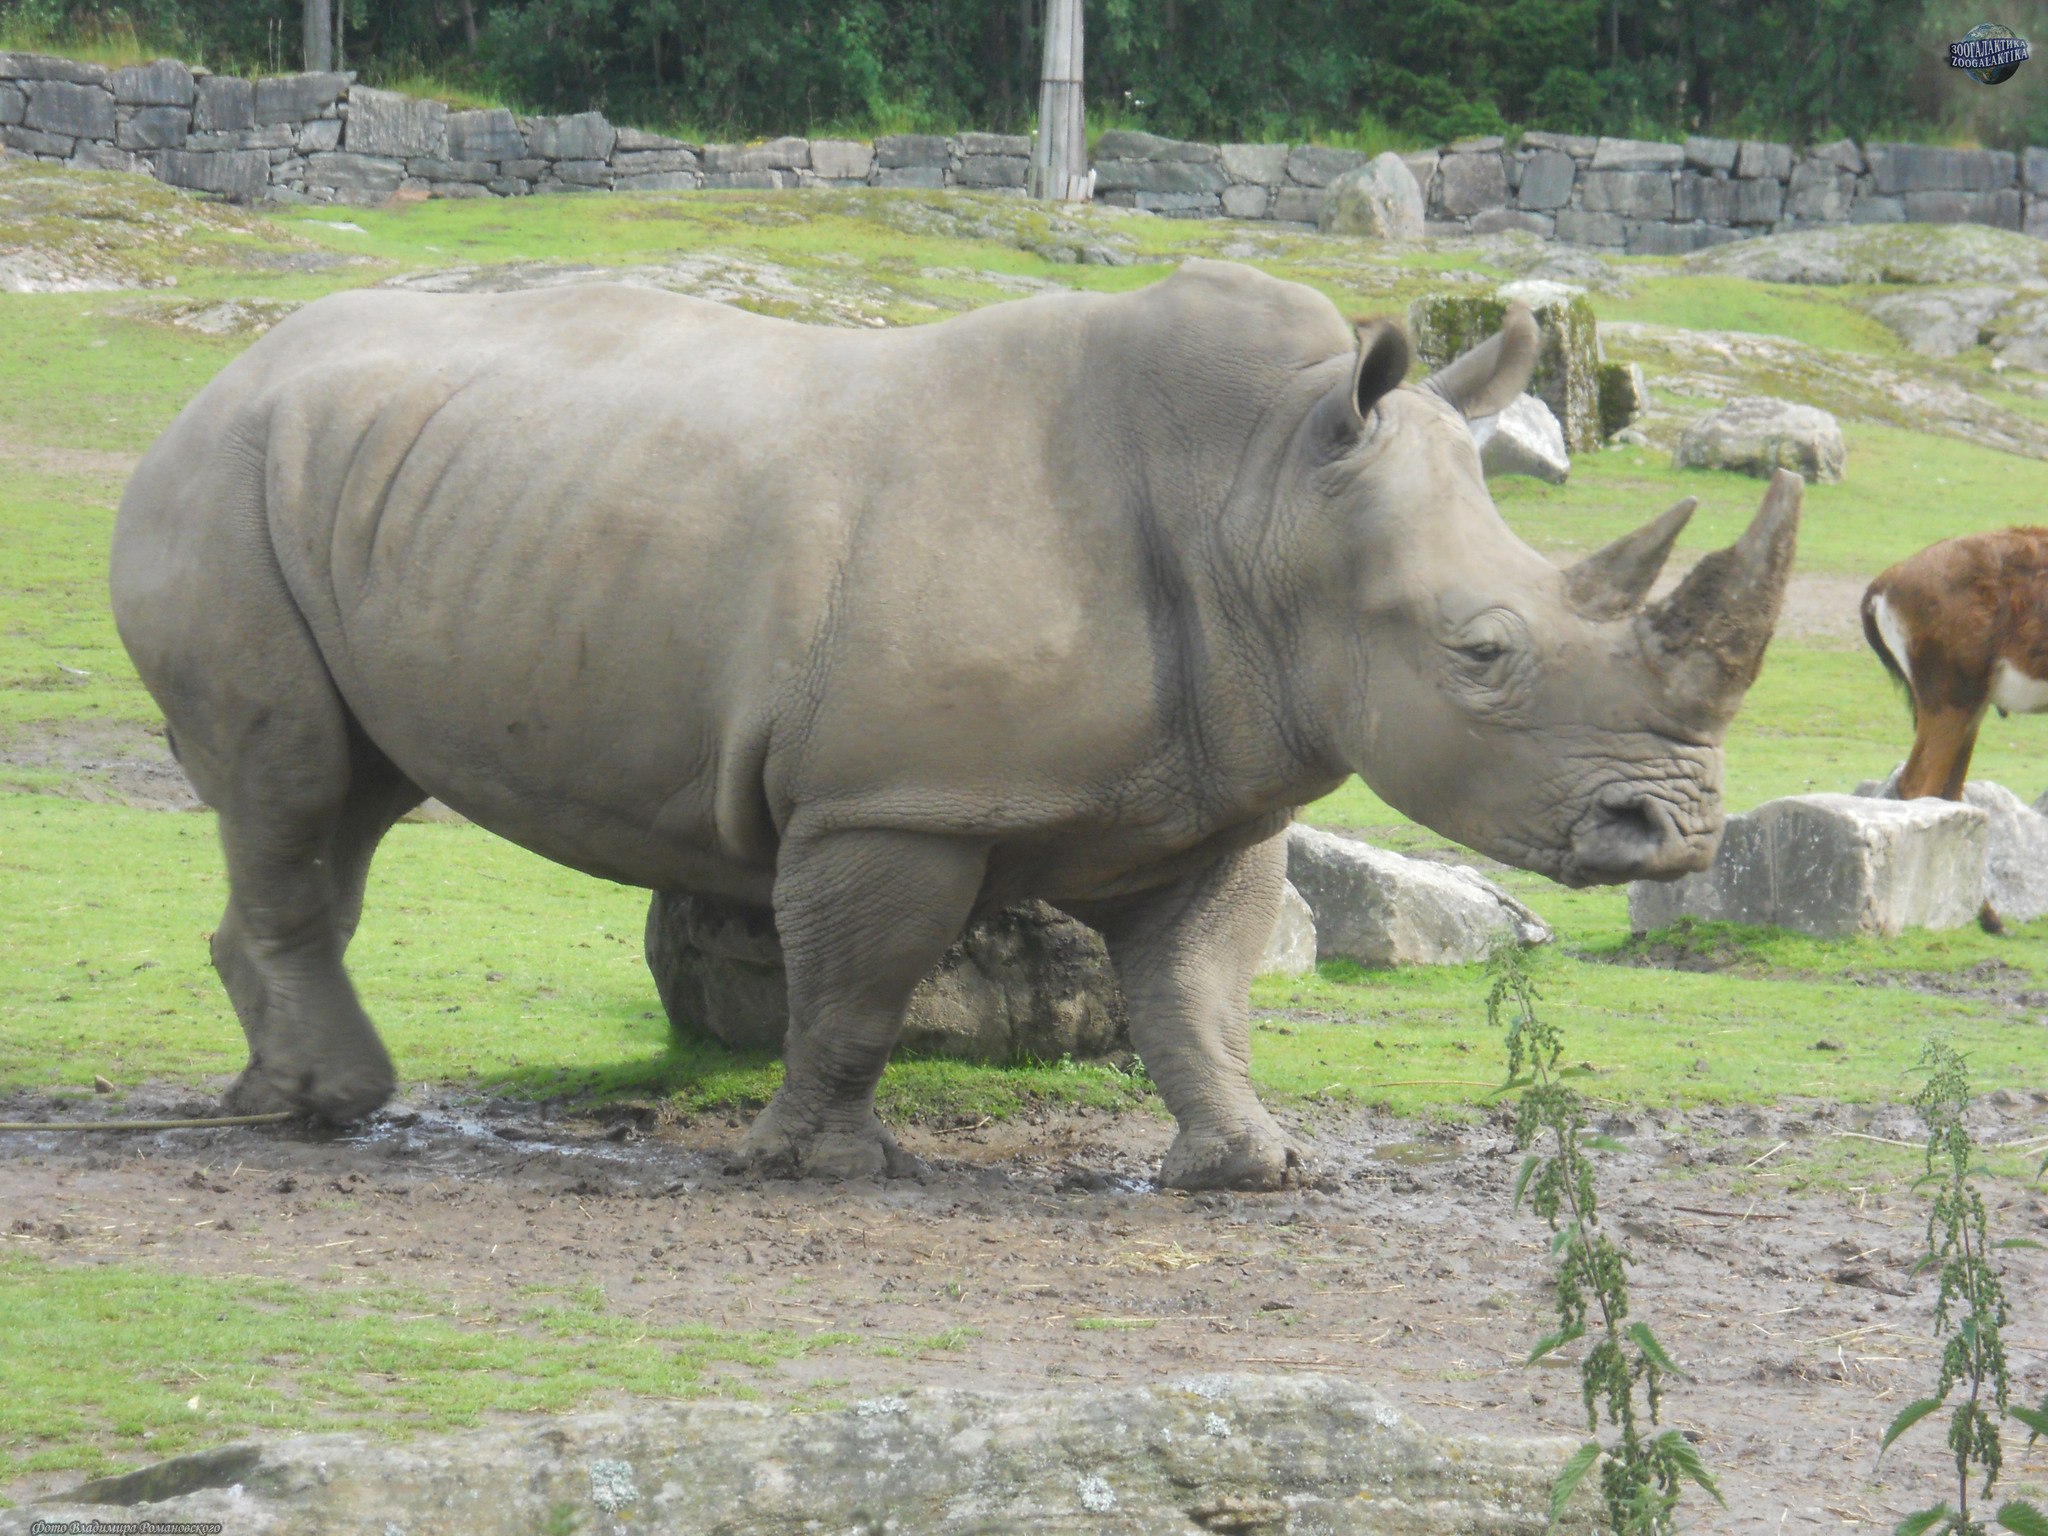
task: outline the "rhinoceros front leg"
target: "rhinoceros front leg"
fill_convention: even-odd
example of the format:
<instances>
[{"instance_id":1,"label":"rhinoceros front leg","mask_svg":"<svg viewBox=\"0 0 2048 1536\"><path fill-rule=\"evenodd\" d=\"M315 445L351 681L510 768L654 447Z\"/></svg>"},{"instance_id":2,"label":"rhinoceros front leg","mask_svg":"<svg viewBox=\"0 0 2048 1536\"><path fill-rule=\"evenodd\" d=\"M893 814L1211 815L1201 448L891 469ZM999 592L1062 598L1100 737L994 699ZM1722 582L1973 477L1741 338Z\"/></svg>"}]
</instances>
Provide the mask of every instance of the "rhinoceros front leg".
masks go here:
<instances>
[{"instance_id":1,"label":"rhinoceros front leg","mask_svg":"<svg viewBox=\"0 0 2048 1536\"><path fill-rule=\"evenodd\" d=\"M1284 834L1224 858L1197 875L1139 901L1088 916L1104 935L1127 1004L1133 1042L1180 1129L1159 1173L1161 1186L1182 1189L1273 1189L1300 1175L1305 1156L1256 1099L1249 1078L1249 987L1278 915L1286 862Z\"/></svg>"},{"instance_id":2,"label":"rhinoceros front leg","mask_svg":"<svg viewBox=\"0 0 2048 1536\"><path fill-rule=\"evenodd\" d=\"M890 831L855 831L786 839L779 855L774 901L786 972L790 1013L783 1085L741 1141L740 1165L784 1177L909 1176L917 1171L917 1161L899 1148L874 1111L874 1092L898 1035L911 994L962 932L983 878L987 849L951 839Z\"/></svg>"}]
</instances>

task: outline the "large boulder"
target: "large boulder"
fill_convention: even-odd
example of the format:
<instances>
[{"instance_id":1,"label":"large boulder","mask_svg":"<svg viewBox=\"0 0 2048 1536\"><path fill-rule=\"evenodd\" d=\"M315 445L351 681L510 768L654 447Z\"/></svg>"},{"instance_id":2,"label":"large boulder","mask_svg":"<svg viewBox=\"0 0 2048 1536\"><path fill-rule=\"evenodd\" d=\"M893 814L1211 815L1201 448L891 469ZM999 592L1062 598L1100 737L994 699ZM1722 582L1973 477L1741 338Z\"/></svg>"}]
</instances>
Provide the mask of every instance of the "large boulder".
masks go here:
<instances>
[{"instance_id":1,"label":"large boulder","mask_svg":"<svg viewBox=\"0 0 2048 1536\"><path fill-rule=\"evenodd\" d=\"M1868 312L1897 335L1910 350L1926 357L1949 358L1970 350L1989 339L1989 324L2014 300L2015 290L1987 285L1903 292L1883 297L1868 305Z\"/></svg>"},{"instance_id":2,"label":"large boulder","mask_svg":"<svg viewBox=\"0 0 2048 1536\"><path fill-rule=\"evenodd\" d=\"M1421 187L1401 156L1387 151L1361 167L1343 174L1331 186L1317 223L1325 234L1359 235L1391 240L1415 241L1424 238L1424 202Z\"/></svg>"},{"instance_id":3,"label":"large boulder","mask_svg":"<svg viewBox=\"0 0 2048 1536\"><path fill-rule=\"evenodd\" d=\"M631 1534L716 1531L728 1536L885 1530L899 1536L943 1536L996 1531L1031 1536L1318 1532L1333 1536L1589 1536L1599 1528L1597 1484L1588 1479L1555 1525L1545 1518L1552 1487L1577 1439L1426 1431L1373 1389L1338 1377L1210 1374L1109 1389L1065 1387L1022 1395L935 1386L818 1410L704 1399L547 1418L395 1443L373 1434L328 1434L222 1446L90 1483L46 1503L0 1511L0 1535L145 1521L277 1536L457 1528L474 1536L517 1536L545 1529Z\"/></svg>"},{"instance_id":4,"label":"large boulder","mask_svg":"<svg viewBox=\"0 0 2048 1536\"><path fill-rule=\"evenodd\" d=\"M1767 479L1780 468L1797 471L1810 482L1834 483L1843 480L1846 450L1837 419L1826 410L1762 396L1738 397L1692 424L1682 435L1674 457L1674 467L1731 470Z\"/></svg>"},{"instance_id":5,"label":"large boulder","mask_svg":"<svg viewBox=\"0 0 2048 1536\"><path fill-rule=\"evenodd\" d=\"M1104 1055L1127 1046L1127 1016L1104 945L1092 930L1036 900L975 922L913 994L899 1045L908 1051L985 1062L1004 1062ZM786 981L772 912L746 904L678 893L657 893L650 904L645 933L645 955L671 1026L679 1032L709 1036L737 1049L779 1051L789 1022Z\"/></svg>"},{"instance_id":6,"label":"large boulder","mask_svg":"<svg viewBox=\"0 0 2048 1536\"><path fill-rule=\"evenodd\" d=\"M1317 943L1314 913L1292 882L1284 882L1281 909L1258 968L1259 975L1302 975L1313 971L1317 961Z\"/></svg>"},{"instance_id":7,"label":"large boulder","mask_svg":"<svg viewBox=\"0 0 2048 1536\"><path fill-rule=\"evenodd\" d=\"M1594 313L1583 289L1574 285L1533 278L1508 283L1491 295L1448 293L1428 295L1411 303L1408 327L1420 361L1432 370L1442 367L1498 332L1510 304L1518 300L1528 305L1541 329L1541 346L1528 391L1543 401L1558 422L1569 452L1596 450L1602 441L1596 371L1601 357Z\"/></svg>"},{"instance_id":8,"label":"large boulder","mask_svg":"<svg viewBox=\"0 0 2048 1536\"><path fill-rule=\"evenodd\" d=\"M2029 922L2048 913L2048 813L2048 794L2031 806L2006 787L1990 781L1970 781L1965 785L1963 802L1984 812L1988 820L1986 873L1983 897L2000 917L2010 922ZM1895 800L1903 764L1882 781L1865 781L1853 792L1859 796Z\"/></svg>"},{"instance_id":9,"label":"large boulder","mask_svg":"<svg viewBox=\"0 0 2048 1536\"><path fill-rule=\"evenodd\" d=\"M1778 799L1728 819L1720 848L1710 869L1667 883L1637 880L1629 888L1630 926L1638 933L1667 927L1681 917L1758 926L1777 926L1826 938L1863 934L1893 937L1908 928L1948 929L1974 921L1984 897L1990 818L1976 806L1936 799L1889 801L1843 794L1815 794Z\"/></svg>"},{"instance_id":10,"label":"large boulder","mask_svg":"<svg viewBox=\"0 0 2048 1536\"><path fill-rule=\"evenodd\" d=\"M1848 284L2017 284L2039 280L2048 266L2048 251L2040 241L2021 234L1974 225L1868 224L1812 227L1721 246L1693 255L1682 264L1686 270L1743 277L1762 282L1827 285ZM1738 223L1769 222L1779 216L1773 206L1767 220L1738 216ZM1777 188L1774 182L1746 182L1749 187Z\"/></svg>"},{"instance_id":11,"label":"large boulder","mask_svg":"<svg viewBox=\"0 0 2048 1536\"><path fill-rule=\"evenodd\" d=\"M2035 373L2048 373L2048 298L2018 298L1995 317L1990 343L1996 355L1993 362L1994 372L2013 366Z\"/></svg>"},{"instance_id":12,"label":"large boulder","mask_svg":"<svg viewBox=\"0 0 2048 1536\"><path fill-rule=\"evenodd\" d=\"M1346 837L1298 824L1289 828L1288 877L1314 912L1318 959L1348 959L1366 966L1469 963L1484 958L1503 935L1526 945L1549 941L1551 931L1531 910L1470 868L1405 857Z\"/></svg>"},{"instance_id":13,"label":"large boulder","mask_svg":"<svg viewBox=\"0 0 2048 1536\"><path fill-rule=\"evenodd\" d=\"M1507 474L1527 475L1552 484L1564 484L1570 473L1570 461L1560 424L1550 408L1541 400L1525 392L1497 414L1473 419L1469 424L1475 443L1479 446L1483 473L1488 479Z\"/></svg>"}]
</instances>

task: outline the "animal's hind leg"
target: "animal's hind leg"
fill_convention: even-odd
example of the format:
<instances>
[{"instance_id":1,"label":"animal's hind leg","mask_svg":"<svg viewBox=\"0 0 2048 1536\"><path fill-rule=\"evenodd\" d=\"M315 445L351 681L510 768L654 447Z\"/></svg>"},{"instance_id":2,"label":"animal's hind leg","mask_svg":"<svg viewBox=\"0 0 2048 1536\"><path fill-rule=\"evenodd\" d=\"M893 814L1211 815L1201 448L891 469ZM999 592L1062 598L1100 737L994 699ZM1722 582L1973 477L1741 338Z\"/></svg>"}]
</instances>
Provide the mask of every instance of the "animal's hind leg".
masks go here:
<instances>
[{"instance_id":1,"label":"animal's hind leg","mask_svg":"<svg viewBox=\"0 0 2048 1536\"><path fill-rule=\"evenodd\" d=\"M251 1059L226 1098L242 1114L299 1109L337 1120L353 1119L385 1102L396 1084L392 1063L342 967L342 956L357 924L370 859L385 830L422 796L344 717L331 722L339 728L277 732L275 757L259 793L230 794L220 813L231 888L229 906L212 942L213 959L247 1036ZM244 749L260 761L273 753Z\"/></svg>"},{"instance_id":2,"label":"animal's hind leg","mask_svg":"<svg viewBox=\"0 0 2048 1536\"><path fill-rule=\"evenodd\" d=\"M1961 800L1983 712L1981 704L1976 709L1948 706L1921 709L1914 742L1896 790L1901 799L1936 797Z\"/></svg>"}]
</instances>

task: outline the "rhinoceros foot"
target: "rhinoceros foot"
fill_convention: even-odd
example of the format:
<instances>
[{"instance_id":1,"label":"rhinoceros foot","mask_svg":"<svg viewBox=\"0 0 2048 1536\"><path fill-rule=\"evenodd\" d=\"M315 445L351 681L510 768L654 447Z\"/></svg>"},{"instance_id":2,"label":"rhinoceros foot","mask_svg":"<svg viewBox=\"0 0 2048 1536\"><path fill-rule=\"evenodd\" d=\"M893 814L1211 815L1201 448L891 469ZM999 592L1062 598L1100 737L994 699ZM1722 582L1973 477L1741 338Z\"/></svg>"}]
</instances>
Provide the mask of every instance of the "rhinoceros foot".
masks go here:
<instances>
[{"instance_id":1,"label":"rhinoceros foot","mask_svg":"<svg viewBox=\"0 0 2048 1536\"><path fill-rule=\"evenodd\" d=\"M388 1101L397 1086L389 1065L371 1065L329 1073L306 1073L290 1088L277 1082L275 1073L252 1062L222 1095L222 1107L225 1113L237 1115L289 1112L313 1115L340 1125L371 1113Z\"/></svg>"},{"instance_id":2,"label":"rhinoceros foot","mask_svg":"<svg viewBox=\"0 0 2048 1536\"><path fill-rule=\"evenodd\" d=\"M1251 1124L1227 1133L1182 1130L1164 1158L1159 1178L1160 1187L1187 1190L1271 1190L1305 1182L1306 1156L1268 1117L1261 1115L1264 1124Z\"/></svg>"},{"instance_id":3,"label":"rhinoceros foot","mask_svg":"<svg viewBox=\"0 0 2048 1536\"><path fill-rule=\"evenodd\" d=\"M728 1171L777 1178L808 1178L830 1180L920 1177L924 1168L918 1159L903 1151L879 1120L870 1113L864 1126L820 1128L786 1111L779 1100L770 1104L754 1122L728 1166Z\"/></svg>"}]
</instances>

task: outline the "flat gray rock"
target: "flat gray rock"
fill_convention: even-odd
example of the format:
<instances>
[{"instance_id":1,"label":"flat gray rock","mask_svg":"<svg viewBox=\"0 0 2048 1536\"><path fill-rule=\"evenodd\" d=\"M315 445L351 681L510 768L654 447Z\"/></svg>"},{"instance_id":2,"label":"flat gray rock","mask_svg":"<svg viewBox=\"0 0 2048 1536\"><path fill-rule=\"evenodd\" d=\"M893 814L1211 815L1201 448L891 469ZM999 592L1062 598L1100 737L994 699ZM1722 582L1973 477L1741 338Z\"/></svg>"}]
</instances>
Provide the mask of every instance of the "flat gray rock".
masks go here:
<instances>
[{"instance_id":1,"label":"flat gray rock","mask_svg":"<svg viewBox=\"0 0 2048 1536\"><path fill-rule=\"evenodd\" d=\"M1570 474L1570 461L1560 423L1547 404L1524 392L1496 415L1473 419L1468 425L1480 450L1482 468L1486 479L1509 474L1527 475L1551 484L1564 484Z\"/></svg>"},{"instance_id":2,"label":"flat gray rock","mask_svg":"<svg viewBox=\"0 0 2048 1536\"><path fill-rule=\"evenodd\" d=\"M2030 806L2008 788L1991 781L1968 781L1962 803L1983 811L1988 819L1986 874L1982 897L2003 920L2027 923L2048 913L2048 813L2048 794ZM1853 792L1859 796L1895 801L1902 765L1881 781L1865 781Z\"/></svg>"},{"instance_id":3,"label":"flat gray rock","mask_svg":"<svg viewBox=\"0 0 2048 1536\"><path fill-rule=\"evenodd\" d=\"M352 154L406 158L444 156L448 153L447 106L441 102L415 99L402 94L359 86L351 88L343 145Z\"/></svg>"},{"instance_id":4,"label":"flat gray rock","mask_svg":"<svg viewBox=\"0 0 2048 1536\"><path fill-rule=\"evenodd\" d=\"M2048 373L2048 299L2036 295L2017 299L1998 313L1990 324L1995 371L2016 367L2035 373Z\"/></svg>"},{"instance_id":5,"label":"flat gray rock","mask_svg":"<svg viewBox=\"0 0 2048 1536\"><path fill-rule=\"evenodd\" d=\"M1504 207L1509 197L1504 164L1498 152L1444 154L1437 167L1438 195L1444 212L1454 218L1465 218L1485 210Z\"/></svg>"},{"instance_id":6,"label":"flat gray rock","mask_svg":"<svg viewBox=\"0 0 2048 1536\"><path fill-rule=\"evenodd\" d=\"M1334 1378L1211 1375L1112 1391L1066 1389L1022 1396L927 1388L834 1411L797 1414L750 1404L707 1402L562 1417L399 1444L353 1435L302 1436L270 1444L231 1445L85 1486L64 1500L0 1511L0 1536L27 1536L35 1521L218 1521L227 1536L438 1530L505 1536L555 1529L634 1533L718 1531L724 1536L882 1530L905 1536L994 1531L1034 1536L1178 1536L1194 1532L1317 1532L1332 1536L1589 1536L1597 1528L1595 1482L1584 1483L1558 1527L1547 1522L1549 1487L1577 1441L1438 1434L1419 1427L1372 1389Z\"/></svg>"},{"instance_id":7,"label":"flat gray rock","mask_svg":"<svg viewBox=\"0 0 2048 1536\"><path fill-rule=\"evenodd\" d=\"M1779 468L1793 469L1810 481L1829 483L1842 481L1847 450L1833 414L1815 407L1759 396L1737 398L1689 426L1680 438L1673 467L1730 470L1768 479Z\"/></svg>"},{"instance_id":8,"label":"flat gray rock","mask_svg":"<svg viewBox=\"0 0 2048 1536\"><path fill-rule=\"evenodd\" d=\"M444 121L448 158L459 161L499 162L523 158L526 152L524 139L510 110L498 108L449 113Z\"/></svg>"},{"instance_id":9,"label":"flat gray rock","mask_svg":"<svg viewBox=\"0 0 2048 1536\"><path fill-rule=\"evenodd\" d=\"M1483 959L1503 935L1526 945L1549 941L1552 932L1531 910L1467 866L1445 864L1407 857L1297 823L1289 829L1288 877L1314 912L1318 959L1349 959L1363 965L1462 964Z\"/></svg>"},{"instance_id":10,"label":"flat gray rock","mask_svg":"<svg viewBox=\"0 0 2048 1536\"><path fill-rule=\"evenodd\" d=\"M1224 144L1219 147L1220 162L1234 182L1271 186L1286 180L1289 146L1285 144Z\"/></svg>"},{"instance_id":11,"label":"flat gray rock","mask_svg":"<svg viewBox=\"0 0 2048 1536\"><path fill-rule=\"evenodd\" d=\"M837 180L865 180L874 167L875 155L873 145L864 142L847 140L812 140L809 146L811 169L820 177Z\"/></svg>"},{"instance_id":12,"label":"flat gray rock","mask_svg":"<svg viewBox=\"0 0 2048 1536\"><path fill-rule=\"evenodd\" d=\"M1720 246L1694 254L1683 263L1689 271L1721 273L1768 282L1819 284L2013 284L2041 278L2048 246L2020 233L1971 224L1938 225L1884 223L1805 229Z\"/></svg>"},{"instance_id":13,"label":"flat gray rock","mask_svg":"<svg viewBox=\"0 0 2048 1536\"><path fill-rule=\"evenodd\" d=\"M1976 806L1936 799L1886 800L1839 794L1815 794L1775 800L1727 820L1721 846L1710 869L1667 883L1636 881L1629 886L1630 926L1637 933L1668 927L1680 917L1785 928L1826 938L1867 934L1892 938L1909 928L1958 928L1976 919L1985 888L1990 818Z\"/></svg>"},{"instance_id":14,"label":"flat gray rock","mask_svg":"<svg viewBox=\"0 0 2048 1536\"><path fill-rule=\"evenodd\" d=\"M567 116L533 118L527 126L525 136L527 153L536 158L572 161L591 160L604 161L611 154L617 137L616 130L600 112L586 112Z\"/></svg>"},{"instance_id":15,"label":"flat gray rock","mask_svg":"<svg viewBox=\"0 0 2048 1536\"><path fill-rule=\"evenodd\" d=\"M1924 356L1943 358L1966 352L1988 339L1988 325L2014 300L2015 290L2002 287L1974 286L1951 288L1934 288L1889 295L1871 302L1867 311L1892 331L1911 351Z\"/></svg>"}]
</instances>

